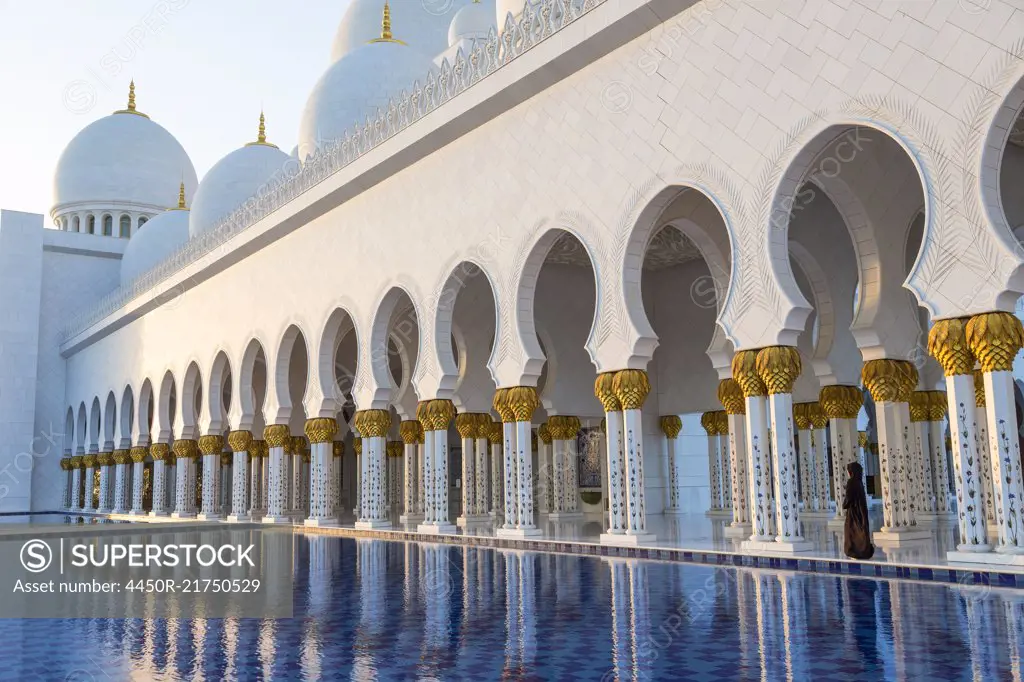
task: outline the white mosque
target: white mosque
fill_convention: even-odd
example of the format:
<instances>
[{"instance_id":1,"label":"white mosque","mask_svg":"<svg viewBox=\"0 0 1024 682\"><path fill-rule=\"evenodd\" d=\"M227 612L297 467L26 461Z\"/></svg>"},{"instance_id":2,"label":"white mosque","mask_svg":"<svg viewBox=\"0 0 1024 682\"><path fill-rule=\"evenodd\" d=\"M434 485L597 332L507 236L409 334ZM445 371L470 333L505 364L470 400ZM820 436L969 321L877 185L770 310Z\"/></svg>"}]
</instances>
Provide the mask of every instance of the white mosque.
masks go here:
<instances>
[{"instance_id":1,"label":"white mosque","mask_svg":"<svg viewBox=\"0 0 1024 682\"><path fill-rule=\"evenodd\" d=\"M199 181L185 150L144 104L149 83L133 84L126 108L91 123L69 142L57 165L51 215L0 214L0 266L4 295L0 345L0 512L76 509L136 517L411 529L434 535L482 526L503 537L528 538L593 518L600 543L639 546L657 542L662 518L712 515L746 552L799 553L814 549L803 530L810 519L841 526L845 463L861 459L884 516L875 541L894 548L928 541L944 524L956 529L948 561L1024 565L1024 519L1016 362L1024 337L1015 309L1024 288L1024 124L1024 6L1017 0L958 1L792 0L398 0L353 0L341 21L326 70L307 100L296 150L278 150L261 114L250 143L227 154Z\"/></svg>"}]
</instances>

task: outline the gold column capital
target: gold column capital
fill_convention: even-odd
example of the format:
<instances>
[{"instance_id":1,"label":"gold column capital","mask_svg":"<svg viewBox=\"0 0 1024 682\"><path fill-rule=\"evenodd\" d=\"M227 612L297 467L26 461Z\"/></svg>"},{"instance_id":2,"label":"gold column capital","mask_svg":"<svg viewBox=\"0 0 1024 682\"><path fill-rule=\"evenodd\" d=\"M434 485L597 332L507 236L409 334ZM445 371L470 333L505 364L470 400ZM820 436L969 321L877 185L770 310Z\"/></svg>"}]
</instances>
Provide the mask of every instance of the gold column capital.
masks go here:
<instances>
[{"instance_id":1,"label":"gold column capital","mask_svg":"<svg viewBox=\"0 0 1024 682\"><path fill-rule=\"evenodd\" d=\"M199 451L205 456L219 454L224 450L224 439L222 435L210 434L199 437L198 445Z\"/></svg>"},{"instance_id":2,"label":"gold column capital","mask_svg":"<svg viewBox=\"0 0 1024 682\"><path fill-rule=\"evenodd\" d=\"M940 421L945 418L947 412L948 404L946 392L937 390L931 390L922 392L927 396L928 402L928 421Z\"/></svg>"},{"instance_id":3,"label":"gold column capital","mask_svg":"<svg viewBox=\"0 0 1024 682\"><path fill-rule=\"evenodd\" d=\"M974 390L976 407L980 408L986 406L986 397L984 379L984 374L982 370L978 369L972 372L974 384Z\"/></svg>"},{"instance_id":4,"label":"gold column capital","mask_svg":"<svg viewBox=\"0 0 1024 682\"><path fill-rule=\"evenodd\" d=\"M405 444L414 444L419 442L423 432L422 424L417 420L403 420L399 426L399 432Z\"/></svg>"},{"instance_id":5,"label":"gold column capital","mask_svg":"<svg viewBox=\"0 0 1024 682\"><path fill-rule=\"evenodd\" d=\"M78 455L71 457L71 462L70 464L71 468L84 468L83 456Z\"/></svg>"},{"instance_id":6,"label":"gold column capital","mask_svg":"<svg viewBox=\"0 0 1024 682\"><path fill-rule=\"evenodd\" d=\"M828 420L820 403L818 402L809 402L807 405L807 416L810 422L811 427L815 429L822 429L826 427Z\"/></svg>"},{"instance_id":7,"label":"gold column capital","mask_svg":"<svg viewBox=\"0 0 1024 682\"><path fill-rule=\"evenodd\" d=\"M549 424L546 422L541 424L538 428L537 432L539 437L543 443L547 444L551 444L553 437Z\"/></svg>"},{"instance_id":8,"label":"gold column capital","mask_svg":"<svg viewBox=\"0 0 1024 682\"><path fill-rule=\"evenodd\" d=\"M934 322L929 332L928 343L928 351L938 362L943 369L945 376L953 376L970 374L975 364L975 359L967 340L966 332L967 320L963 318L952 318Z\"/></svg>"},{"instance_id":9,"label":"gold column capital","mask_svg":"<svg viewBox=\"0 0 1024 682\"><path fill-rule=\"evenodd\" d=\"M716 427L719 435L729 435L728 413L724 410L714 411Z\"/></svg>"},{"instance_id":10,"label":"gold column capital","mask_svg":"<svg viewBox=\"0 0 1024 682\"><path fill-rule=\"evenodd\" d=\"M386 444L386 456L393 458L399 458L403 456L404 450L404 443L401 441L388 441Z\"/></svg>"},{"instance_id":11,"label":"gold column capital","mask_svg":"<svg viewBox=\"0 0 1024 682\"><path fill-rule=\"evenodd\" d=\"M221 466L231 466L233 463L233 452L221 452L220 458Z\"/></svg>"},{"instance_id":12,"label":"gold column capital","mask_svg":"<svg viewBox=\"0 0 1024 682\"><path fill-rule=\"evenodd\" d=\"M858 431L858 444L861 448L868 446L868 437L866 431Z\"/></svg>"},{"instance_id":13,"label":"gold column capital","mask_svg":"<svg viewBox=\"0 0 1024 682\"><path fill-rule=\"evenodd\" d=\"M504 434L502 422L492 420L488 433L488 439L492 445L499 445L502 443Z\"/></svg>"},{"instance_id":14,"label":"gold column capital","mask_svg":"<svg viewBox=\"0 0 1024 682\"><path fill-rule=\"evenodd\" d=\"M333 418L313 418L306 421L304 426L304 430L308 438L310 443L318 444L332 442L339 429L337 421Z\"/></svg>"},{"instance_id":15,"label":"gold column capital","mask_svg":"<svg viewBox=\"0 0 1024 682\"><path fill-rule=\"evenodd\" d=\"M909 375L907 369L902 365L911 365L907 362L889 359L877 359L864 362L862 369L862 381L875 402L905 402L900 398L909 398L909 392L906 387Z\"/></svg>"},{"instance_id":16,"label":"gold column capital","mask_svg":"<svg viewBox=\"0 0 1024 682\"><path fill-rule=\"evenodd\" d=\"M709 436L717 435L717 420L714 412L710 411L702 413L700 421L701 425Z\"/></svg>"},{"instance_id":17,"label":"gold column capital","mask_svg":"<svg viewBox=\"0 0 1024 682\"><path fill-rule=\"evenodd\" d=\"M91 468L95 467L96 463L96 459L97 455L93 454L88 454L83 456L82 460L84 468Z\"/></svg>"},{"instance_id":18,"label":"gold column capital","mask_svg":"<svg viewBox=\"0 0 1024 682\"><path fill-rule=\"evenodd\" d=\"M510 389L506 388L498 388L495 392L492 404L493 409L498 413L502 422L510 423L515 421L514 413L508 402L508 394Z\"/></svg>"},{"instance_id":19,"label":"gold column capital","mask_svg":"<svg viewBox=\"0 0 1024 682\"><path fill-rule=\"evenodd\" d=\"M798 430L807 430L811 427L811 422L809 417L808 410L809 403L803 402L801 403L793 403L793 416L794 422Z\"/></svg>"},{"instance_id":20,"label":"gold column capital","mask_svg":"<svg viewBox=\"0 0 1024 682\"><path fill-rule=\"evenodd\" d=\"M759 351L753 350L738 351L733 358L731 369L734 380L739 384L745 398L754 397L761 397L767 395L767 389L757 369L756 358Z\"/></svg>"},{"instance_id":21,"label":"gold column capital","mask_svg":"<svg viewBox=\"0 0 1024 682\"><path fill-rule=\"evenodd\" d=\"M170 452L170 446L165 443L152 443L149 448L149 453L154 461L163 461ZM131 449L131 457L134 462L144 461L146 448L136 447ZM141 460L137 457L141 450Z\"/></svg>"},{"instance_id":22,"label":"gold column capital","mask_svg":"<svg viewBox=\"0 0 1024 682\"><path fill-rule=\"evenodd\" d=\"M659 422L660 427L663 432L668 438L673 439L677 438L682 429L682 420L678 415L672 414L674 415L665 415L660 417Z\"/></svg>"},{"instance_id":23,"label":"gold column capital","mask_svg":"<svg viewBox=\"0 0 1024 682\"><path fill-rule=\"evenodd\" d=\"M131 449L116 449L113 454L114 463L118 465L128 464L131 460Z\"/></svg>"},{"instance_id":24,"label":"gold column capital","mask_svg":"<svg viewBox=\"0 0 1024 682\"><path fill-rule=\"evenodd\" d=\"M227 442L232 452L248 452L253 442L253 437L251 432L247 430L236 430L228 433Z\"/></svg>"},{"instance_id":25,"label":"gold column capital","mask_svg":"<svg viewBox=\"0 0 1024 682\"><path fill-rule=\"evenodd\" d=\"M533 414L539 406L539 400L536 388L527 386L519 386L508 389L507 398L508 407L512 410L515 422L531 422Z\"/></svg>"},{"instance_id":26,"label":"gold column capital","mask_svg":"<svg viewBox=\"0 0 1024 682\"><path fill-rule=\"evenodd\" d=\"M362 450L362 437L353 437L353 449L357 457L361 456Z\"/></svg>"},{"instance_id":27,"label":"gold column capital","mask_svg":"<svg viewBox=\"0 0 1024 682\"><path fill-rule=\"evenodd\" d=\"M431 430L438 431L447 431L452 422L453 418L457 416L457 411L452 401L447 399L435 399L430 401L430 406L428 412L430 420Z\"/></svg>"},{"instance_id":28,"label":"gold column capital","mask_svg":"<svg viewBox=\"0 0 1024 682\"><path fill-rule=\"evenodd\" d=\"M378 409L371 409L356 412L354 418L354 425L359 432L361 437L365 438L374 437L385 437L392 424L392 416L388 410Z\"/></svg>"},{"instance_id":29,"label":"gold column capital","mask_svg":"<svg viewBox=\"0 0 1024 682\"><path fill-rule=\"evenodd\" d=\"M745 415L745 399L744 392L738 381L732 378L727 378L719 382L717 390L717 397L727 413L731 415Z\"/></svg>"},{"instance_id":30,"label":"gold column capital","mask_svg":"<svg viewBox=\"0 0 1024 682\"><path fill-rule=\"evenodd\" d=\"M177 459L196 459L199 455L199 451L197 441L190 439L179 439L174 442L171 449Z\"/></svg>"},{"instance_id":31,"label":"gold column capital","mask_svg":"<svg viewBox=\"0 0 1024 682\"><path fill-rule=\"evenodd\" d=\"M335 440L332 444L332 457L337 458L343 457L345 449L344 442Z\"/></svg>"},{"instance_id":32,"label":"gold column capital","mask_svg":"<svg viewBox=\"0 0 1024 682\"><path fill-rule=\"evenodd\" d=\"M822 387L819 396L819 403L826 417L830 419L855 419L858 415L863 402L863 393L859 387L846 385L830 385Z\"/></svg>"},{"instance_id":33,"label":"gold column capital","mask_svg":"<svg viewBox=\"0 0 1024 682\"><path fill-rule=\"evenodd\" d=\"M601 404L605 412L610 412L619 411L622 409L620 401L615 392L614 385L615 372L606 372L597 375L594 388L595 395Z\"/></svg>"},{"instance_id":34,"label":"gold column capital","mask_svg":"<svg viewBox=\"0 0 1024 682\"><path fill-rule=\"evenodd\" d=\"M61 470L65 471L69 471L71 468L71 457L64 457L60 459L59 463Z\"/></svg>"},{"instance_id":35,"label":"gold column capital","mask_svg":"<svg viewBox=\"0 0 1024 682\"><path fill-rule=\"evenodd\" d=\"M474 439L478 431L478 421L475 413L462 413L455 416L455 427L459 434L464 439Z\"/></svg>"},{"instance_id":36,"label":"gold column capital","mask_svg":"<svg viewBox=\"0 0 1024 682\"><path fill-rule=\"evenodd\" d=\"M756 367L759 375L770 395L791 393L794 384L801 372L802 366L800 355L797 349L791 346L769 346L758 351L756 358Z\"/></svg>"},{"instance_id":37,"label":"gold column capital","mask_svg":"<svg viewBox=\"0 0 1024 682\"><path fill-rule=\"evenodd\" d=\"M272 448L285 447L286 442L290 439L290 430L288 425L279 424L265 426L263 436L268 448Z\"/></svg>"},{"instance_id":38,"label":"gold column capital","mask_svg":"<svg viewBox=\"0 0 1024 682\"><path fill-rule=\"evenodd\" d=\"M613 381L613 386L616 396L621 404L623 410L641 409L651 389L648 376L645 370L627 369L616 372Z\"/></svg>"},{"instance_id":39,"label":"gold column capital","mask_svg":"<svg viewBox=\"0 0 1024 682\"><path fill-rule=\"evenodd\" d=\"M102 452L97 455L97 463L100 467L109 466L113 464L113 452Z\"/></svg>"},{"instance_id":40,"label":"gold column capital","mask_svg":"<svg viewBox=\"0 0 1024 682\"><path fill-rule=\"evenodd\" d=\"M1015 315L1005 312L992 312L972 316L966 325L965 332L969 348L980 364L983 372L1012 371L1014 358L1024 345L1024 329L1021 322Z\"/></svg>"},{"instance_id":41,"label":"gold column capital","mask_svg":"<svg viewBox=\"0 0 1024 682\"><path fill-rule=\"evenodd\" d=\"M928 393L924 391L915 391L911 393L909 400L909 407L910 417L912 422L922 422L929 421L929 417L930 401Z\"/></svg>"}]
</instances>

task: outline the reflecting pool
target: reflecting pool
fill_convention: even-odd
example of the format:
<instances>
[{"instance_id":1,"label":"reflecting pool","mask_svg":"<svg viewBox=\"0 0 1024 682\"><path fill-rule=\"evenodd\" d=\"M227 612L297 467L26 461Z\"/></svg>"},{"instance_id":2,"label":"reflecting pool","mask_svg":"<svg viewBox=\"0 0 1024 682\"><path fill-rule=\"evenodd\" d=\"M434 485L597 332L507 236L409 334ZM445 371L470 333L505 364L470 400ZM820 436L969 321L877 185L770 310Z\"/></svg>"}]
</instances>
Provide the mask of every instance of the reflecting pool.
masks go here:
<instances>
[{"instance_id":1,"label":"reflecting pool","mask_svg":"<svg viewBox=\"0 0 1024 682\"><path fill-rule=\"evenodd\" d=\"M282 620L0 620L0 680L346 679L351 680L795 680L1022 680L1024 637L1024 593L1014 590L639 561L303 535L295 542L295 618Z\"/></svg>"}]
</instances>

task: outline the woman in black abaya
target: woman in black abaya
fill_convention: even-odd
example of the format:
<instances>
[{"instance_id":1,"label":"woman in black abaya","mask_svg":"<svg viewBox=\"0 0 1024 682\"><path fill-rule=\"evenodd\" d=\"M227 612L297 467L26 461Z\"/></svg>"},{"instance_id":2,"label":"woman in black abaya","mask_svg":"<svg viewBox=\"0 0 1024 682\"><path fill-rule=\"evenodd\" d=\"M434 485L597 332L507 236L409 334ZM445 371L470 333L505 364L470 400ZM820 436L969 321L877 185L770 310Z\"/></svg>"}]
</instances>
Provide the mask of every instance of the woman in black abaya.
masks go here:
<instances>
[{"instance_id":1,"label":"woman in black abaya","mask_svg":"<svg viewBox=\"0 0 1024 682\"><path fill-rule=\"evenodd\" d=\"M849 557L863 560L870 559L874 553L868 516L868 509L865 490L863 484L863 468L858 462L850 462L847 466L848 477L843 503L843 507L846 511L844 534L844 552Z\"/></svg>"}]
</instances>

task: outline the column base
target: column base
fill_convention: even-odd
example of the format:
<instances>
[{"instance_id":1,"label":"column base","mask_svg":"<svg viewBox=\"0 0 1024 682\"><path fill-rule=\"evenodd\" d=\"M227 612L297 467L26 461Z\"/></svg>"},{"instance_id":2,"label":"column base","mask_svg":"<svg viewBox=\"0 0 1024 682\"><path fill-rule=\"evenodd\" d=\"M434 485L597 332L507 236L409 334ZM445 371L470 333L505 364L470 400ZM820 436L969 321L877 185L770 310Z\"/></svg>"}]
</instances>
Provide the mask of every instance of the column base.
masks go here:
<instances>
[{"instance_id":1,"label":"column base","mask_svg":"<svg viewBox=\"0 0 1024 682\"><path fill-rule=\"evenodd\" d=\"M833 516L828 522L827 527L831 530L840 530L844 529L845 525L845 517Z\"/></svg>"},{"instance_id":2,"label":"column base","mask_svg":"<svg viewBox=\"0 0 1024 682\"><path fill-rule=\"evenodd\" d=\"M172 512L170 516L173 519L196 519L196 513L186 512Z\"/></svg>"},{"instance_id":3,"label":"column base","mask_svg":"<svg viewBox=\"0 0 1024 682\"><path fill-rule=\"evenodd\" d=\"M777 541L773 540L749 540L749 539L740 544L743 551L758 553L792 554L810 551L814 549L813 543L802 539L798 540Z\"/></svg>"},{"instance_id":4,"label":"column base","mask_svg":"<svg viewBox=\"0 0 1024 682\"><path fill-rule=\"evenodd\" d=\"M683 510L679 509L665 509L663 513L667 516L681 516L687 514Z\"/></svg>"},{"instance_id":5,"label":"column base","mask_svg":"<svg viewBox=\"0 0 1024 682\"><path fill-rule=\"evenodd\" d=\"M306 527L325 528L338 527L339 523L338 519L333 517L311 517L306 519L305 518L303 525Z\"/></svg>"},{"instance_id":6,"label":"column base","mask_svg":"<svg viewBox=\"0 0 1024 682\"><path fill-rule=\"evenodd\" d=\"M220 520L224 518L221 513L217 512L201 512L195 517L201 521L216 521Z\"/></svg>"},{"instance_id":7,"label":"column base","mask_svg":"<svg viewBox=\"0 0 1024 682\"><path fill-rule=\"evenodd\" d=\"M114 512L110 509L101 508L97 510L98 515L99 514L109 514Z\"/></svg>"},{"instance_id":8,"label":"column base","mask_svg":"<svg viewBox=\"0 0 1024 682\"><path fill-rule=\"evenodd\" d=\"M130 510L118 509L114 508L110 513L114 514L127 515L130 513Z\"/></svg>"},{"instance_id":9,"label":"column base","mask_svg":"<svg viewBox=\"0 0 1024 682\"><path fill-rule=\"evenodd\" d=\"M997 551L984 551L980 552L970 551L953 551L947 552L946 559L952 563L965 563L1004 566L1024 566L1024 554L1009 553Z\"/></svg>"},{"instance_id":10,"label":"column base","mask_svg":"<svg viewBox=\"0 0 1024 682\"><path fill-rule=\"evenodd\" d=\"M491 523L491 518L487 515L473 515L469 516L459 516L456 520L456 526L461 527L465 527L482 523Z\"/></svg>"},{"instance_id":11,"label":"column base","mask_svg":"<svg viewBox=\"0 0 1024 682\"><path fill-rule=\"evenodd\" d=\"M365 530L384 529L389 529L393 527L389 520L381 519L374 519L372 520L359 520L353 525L357 529Z\"/></svg>"},{"instance_id":12,"label":"column base","mask_svg":"<svg viewBox=\"0 0 1024 682\"><path fill-rule=\"evenodd\" d=\"M284 515L275 516L267 514L262 517L261 523L266 524L276 524L280 525L285 524L292 524L293 520L289 517Z\"/></svg>"},{"instance_id":13,"label":"column base","mask_svg":"<svg viewBox=\"0 0 1024 682\"><path fill-rule=\"evenodd\" d=\"M638 547L644 545L653 545L657 543L657 536L649 533L641 534L628 534L624 533L618 534L604 533L600 535L599 542L603 545L629 547Z\"/></svg>"},{"instance_id":14,"label":"column base","mask_svg":"<svg viewBox=\"0 0 1024 682\"><path fill-rule=\"evenodd\" d=\"M427 534L455 534L457 531L457 527L450 523L444 522L440 523L423 523L418 525L416 529L418 533Z\"/></svg>"},{"instance_id":15,"label":"column base","mask_svg":"<svg viewBox=\"0 0 1024 682\"><path fill-rule=\"evenodd\" d=\"M800 518L813 519L829 519L832 515L832 511L811 510L813 511L800 511Z\"/></svg>"},{"instance_id":16,"label":"column base","mask_svg":"<svg viewBox=\"0 0 1024 682\"><path fill-rule=\"evenodd\" d=\"M249 515L245 514L229 514L226 518L227 523L241 523L248 522L252 519Z\"/></svg>"},{"instance_id":17,"label":"column base","mask_svg":"<svg viewBox=\"0 0 1024 682\"><path fill-rule=\"evenodd\" d=\"M532 528L509 528L511 529L500 528L496 530L496 536L504 538L523 539L533 537L539 537L543 535L543 531L538 528L534 527Z\"/></svg>"},{"instance_id":18,"label":"column base","mask_svg":"<svg viewBox=\"0 0 1024 682\"><path fill-rule=\"evenodd\" d=\"M743 523L745 524L731 525L727 526L724 530L724 536L730 538L749 538L752 532L752 524L748 523Z\"/></svg>"},{"instance_id":19,"label":"column base","mask_svg":"<svg viewBox=\"0 0 1024 682\"><path fill-rule=\"evenodd\" d=\"M547 518L549 521L556 522L571 521L578 520L583 518L583 513L578 511L574 512L553 512L548 514Z\"/></svg>"},{"instance_id":20,"label":"column base","mask_svg":"<svg viewBox=\"0 0 1024 682\"><path fill-rule=\"evenodd\" d=\"M935 520L939 523L949 523L957 521L957 516L956 512L949 511L947 512L934 512L934 516Z\"/></svg>"},{"instance_id":21,"label":"column base","mask_svg":"<svg viewBox=\"0 0 1024 682\"><path fill-rule=\"evenodd\" d=\"M705 516L711 518L731 518L732 514L732 510L716 509L710 509L705 512Z\"/></svg>"},{"instance_id":22,"label":"column base","mask_svg":"<svg viewBox=\"0 0 1024 682\"><path fill-rule=\"evenodd\" d=\"M424 520L424 514L419 513L417 514L404 514L399 517L399 522L403 524L408 524L419 523Z\"/></svg>"},{"instance_id":23,"label":"column base","mask_svg":"<svg viewBox=\"0 0 1024 682\"><path fill-rule=\"evenodd\" d=\"M141 511L133 510L128 514L131 516L147 516L155 518L169 517L169 513L163 510L159 511L153 511L146 513Z\"/></svg>"},{"instance_id":24,"label":"column base","mask_svg":"<svg viewBox=\"0 0 1024 682\"><path fill-rule=\"evenodd\" d=\"M891 529L877 531L871 536L874 543L881 546L898 547L908 544L928 540L932 538L932 534L926 530L910 529Z\"/></svg>"}]
</instances>

